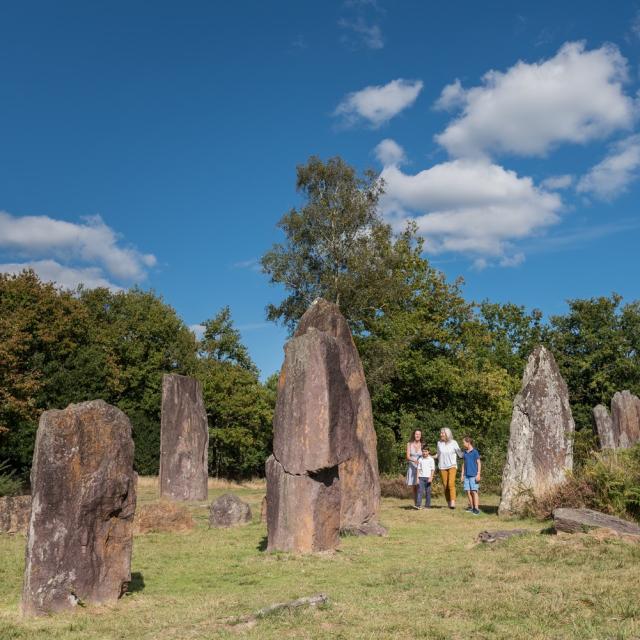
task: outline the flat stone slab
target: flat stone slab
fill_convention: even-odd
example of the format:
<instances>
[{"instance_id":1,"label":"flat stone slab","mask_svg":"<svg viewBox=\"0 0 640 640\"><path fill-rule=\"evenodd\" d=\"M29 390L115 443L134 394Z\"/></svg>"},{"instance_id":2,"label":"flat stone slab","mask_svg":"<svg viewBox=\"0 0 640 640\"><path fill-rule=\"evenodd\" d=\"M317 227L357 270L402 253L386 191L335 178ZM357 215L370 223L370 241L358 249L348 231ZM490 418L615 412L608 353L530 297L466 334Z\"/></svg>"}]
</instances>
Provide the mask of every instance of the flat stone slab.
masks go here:
<instances>
[{"instance_id":1,"label":"flat stone slab","mask_svg":"<svg viewBox=\"0 0 640 640\"><path fill-rule=\"evenodd\" d=\"M627 536L637 536L640 540L640 526L626 520L589 509L581 509L559 508L553 511L554 526L557 531L569 533L582 533L587 532L592 529L603 528L612 530L619 534Z\"/></svg>"},{"instance_id":2,"label":"flat stone slab","mask_svg":"<svg viewBox=\"0 0 640 640\"><path fill-rule=\"evenodd\" d=\"M510 538L524 535L530 533L530 531L526 529L512 529L510 530L486 531L481 532L477 537L477 542L482 543L493 543L505 540Z\"/></svg>"}]
</instances>

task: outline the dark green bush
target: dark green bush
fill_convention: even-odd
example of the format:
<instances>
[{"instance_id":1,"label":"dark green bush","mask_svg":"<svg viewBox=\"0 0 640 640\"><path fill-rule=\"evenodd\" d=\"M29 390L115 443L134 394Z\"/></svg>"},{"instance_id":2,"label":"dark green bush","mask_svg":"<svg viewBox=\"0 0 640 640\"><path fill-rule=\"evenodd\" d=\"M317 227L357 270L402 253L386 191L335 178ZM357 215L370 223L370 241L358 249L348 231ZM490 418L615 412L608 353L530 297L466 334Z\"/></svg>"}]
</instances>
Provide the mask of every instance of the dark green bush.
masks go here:
<instances>
[{"instance_id":1,"label":"dark green bush","mask_svg":"<svg viewBox=\"0 0 640 640\"><path fill-rule=\"evenodd\" d=\"M18 495L22 492L23 484L21 480L16 475L14 470L10 468L8 461L0 462L0 497Z\"/></svg>"}]
</instances>

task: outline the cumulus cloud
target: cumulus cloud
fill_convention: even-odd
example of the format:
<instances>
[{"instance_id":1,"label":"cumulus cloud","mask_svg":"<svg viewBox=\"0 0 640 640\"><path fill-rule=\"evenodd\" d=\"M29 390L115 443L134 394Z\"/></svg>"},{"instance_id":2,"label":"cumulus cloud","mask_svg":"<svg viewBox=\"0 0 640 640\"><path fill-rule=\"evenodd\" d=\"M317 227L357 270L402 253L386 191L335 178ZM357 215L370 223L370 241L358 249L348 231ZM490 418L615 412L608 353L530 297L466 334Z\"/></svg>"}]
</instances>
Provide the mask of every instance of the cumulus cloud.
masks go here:
<instances>
[{"instance_id":1,"label":"cumulus cloud","mask_svg":"<svg viewBox=\"0 0 640 640\"><path fill-rule=\"evenodd\" d=\"M376 128L387 122L414 103L423 87L423 82L419 80L414 81L401 79L396 79L383 86L369 86L359 91L348 94L341 102L335 110L334 115L343 119L344 123L349 126L364 120Z\"/></svg>"},{"instance_id":2,"label":"cumulus cloud","mask_svg":"<svg viewBox=\"0 0 640 640\"><path fill-rule=\"evenodd\" d=\"M54 282L65 289L75 289L78 285L82 284L87 288L105 287L114 291L121 291L121 287L105 278L102 269L94 267L77 268L63 265L54 260L43 260L0 264L0 273L18 274L26 269L32 269L43 281Z\"/></svg>"},{"instance_id":3,"label":"cumulus cloud","mask_svg":"<svg viewBox=\"0 0 640 640\"><path fill-rule=\"evenodd\" d=\"M508 153L530 156L541 156L560 143L583 143L608 136L616 130L628 128L633 124L635 107L633 100L624 93L623 86L627 78L627 61L614 45L605 45L597 49L586 50L584 42L572 42L564 45L553 58L535 63L519 62L505 72L491 70L483 76L482 85L465 90L458 80L445 88L436 104L438 108L462 107L462 114L435 138L453 157L474 157L496 153Z\"/></svg>"},{"instance_id":4,"label":"cumulus cloud","mask_svg":"<svg viewBox=\"0 0 640 640\"><path fill-rule=\"evenodd\" d=\"M396 166L386 166L382 173L386 190L381 201L381 210L386 219L397 229L401 229L410 217L417 223L419 233L425 238L425 249L431 253L460 252L476 257L476 268L487 266L490 259L497 260L503 266L515 266L525 260L522 252L515 252L515 242L539 233L558 222L562 203L558 195L537 187L529 177L520 177L514 172L482 159L458 159L436 165L414 175L406 174Z\"/></svg>"},{"instance_id":5,"label":"cumulus cloud","mask_svg":"<svg viewBox=\"0 0 640 640\"><path fill-rule=\"evenodd\" d=\"M120 239L116 233L104 223L100 216L88 217L80 224L54 219L47 216L16 216L0 211L0 249L12 251L30 258L41 257L64 259L72 258L91 263L98 263L108 271L113 277L128 280L143 280L149 267L156 266L156 257L150 254L143 254L134 249L120 246Z\"/></svg>"},{"instance_id":6,"label":"cumulus cloud","mask_svg":"<svg viewBox=\"0 0 640 640\"><path fill-rule=\"evenodd\" d=\"M615 144L608 155L581 178L576 187L576 192L591 195L604 200L610 200L624 192L629 184L637 178L640 165L640 135L634 135Z\"/></svg>"},{"instance_id":7,"label":"cumulus cloud","mask_svg":"<svg viewBox=\"0 0 640 640\"><path fill-rule=\"evenodd\" d=\"M156 265L156 258L151 254L144 254L131 247L123 246L121 238L98 216L86 217L81 223L74 223L43 216L16 216L0 210L0 250L7 261L0 265L0 272L16 273L26 268L32 268L43 280L53 281L66 288L74 288L81 283L88 287L106 287L119 291L122 287L114 282L138 282L145 279L149 268Z\"/></svg>"},{"instance_id":8,"label":"cumulus cloud","mask_svg":"<svg viewBox=\"0 0 640 640\"><path fill-rule=\"evenodd\" d=\"M379 162L384 166L397 165L406 162L406 157L403 148L391 139L384 139L374 148L374 153Z\"/></svg>"}]
</instances>

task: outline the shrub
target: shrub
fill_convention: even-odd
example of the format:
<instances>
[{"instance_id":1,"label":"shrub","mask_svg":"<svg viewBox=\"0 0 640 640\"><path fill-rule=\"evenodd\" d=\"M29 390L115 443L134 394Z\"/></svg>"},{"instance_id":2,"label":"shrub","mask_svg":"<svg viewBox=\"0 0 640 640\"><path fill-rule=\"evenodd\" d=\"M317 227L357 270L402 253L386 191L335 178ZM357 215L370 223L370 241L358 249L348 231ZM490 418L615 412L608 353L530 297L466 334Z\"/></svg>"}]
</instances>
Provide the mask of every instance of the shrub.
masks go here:
<instances>
[{"instance_id":1,"label":"shrub","mask_svg":"<svg viewBox=\"0 0 640 640\"><path fill-rule=\"evenodd\" d=\"M23 485L21 480L15 476L15 471L9 468L9 463L5 461L0 463L0 497L18 495L22 492Z\"/></svg>"}]
</instances>

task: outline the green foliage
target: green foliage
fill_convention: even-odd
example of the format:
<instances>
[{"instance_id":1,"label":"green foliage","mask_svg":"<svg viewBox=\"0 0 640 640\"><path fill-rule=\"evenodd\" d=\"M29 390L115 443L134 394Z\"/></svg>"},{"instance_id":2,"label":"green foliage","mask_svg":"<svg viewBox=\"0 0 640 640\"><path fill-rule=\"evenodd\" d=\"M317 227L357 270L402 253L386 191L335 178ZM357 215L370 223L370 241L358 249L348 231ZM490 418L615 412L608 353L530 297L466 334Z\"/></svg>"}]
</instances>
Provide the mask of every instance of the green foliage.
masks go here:
<instances>
[{"instance_id":1,"label":"green foliage","mask_svg":"<svg viewBox=\"0 0 640 640\"><path fill-rule=\"evenodd\" d=\"M589 487L588 506L595 509L624 517L630 517L640 521L640 443L632 448L625 450L608 450L593 454L578 473L578 479L583 481Z\"/></svg>"},{"instance_id":2,"label":"green foliage","mask_svg":"<svg viewBox=\"0 0 640 640\"><path fill-rule=\"evenodd\" d=\"M278 305L269 305L266 312L270 320L281 321L291 330L312 301L319 296L337 303L353 328L360 332L366 322L393 304L399 304L410 295L412 262L419 257L421 245L417 240L414 227L409 227L404 234L394 238L390 227L382 222L376 207L384 185L373 172L367 171L361 179L339 156L325 162L313 156L306 165L297 166L297 187L307 202L299 209L292 209L277 225L285 232L286 244L276 244L261 259L263 270L274 284L282 284L289 295Z\"/></svg>"},{"instance_id":3,"label":"green foliage","mask_svg":"<svg viewBox=\"0 0 640 640\"><path fill-rule=\"evenodd\" d=\"M264 474L264 463L271 450L273 409L275 405L275 391L274 380L270 379L264 387L259 381L257 368L251 360L238 332L233 326L230 311L227 306L212 319L204 322L205 332L198 346L200 357L196 366L196 375L203 385L203 396L210 427L210 443L209 464L210 472L213 476L239 479Z\"/></svg>"},{"instance_id":4,"label":"green foliage","mask_svg":"<svg viewBox=\"0 0 640 640\"><path fill-rule=\"evenodd\" d=\"M15 469L11 469L9 463L6 461L0 461L0 497L17 495L21 493L22 489L22 481L16 477Z\"/></svg>"}]
</instances>

